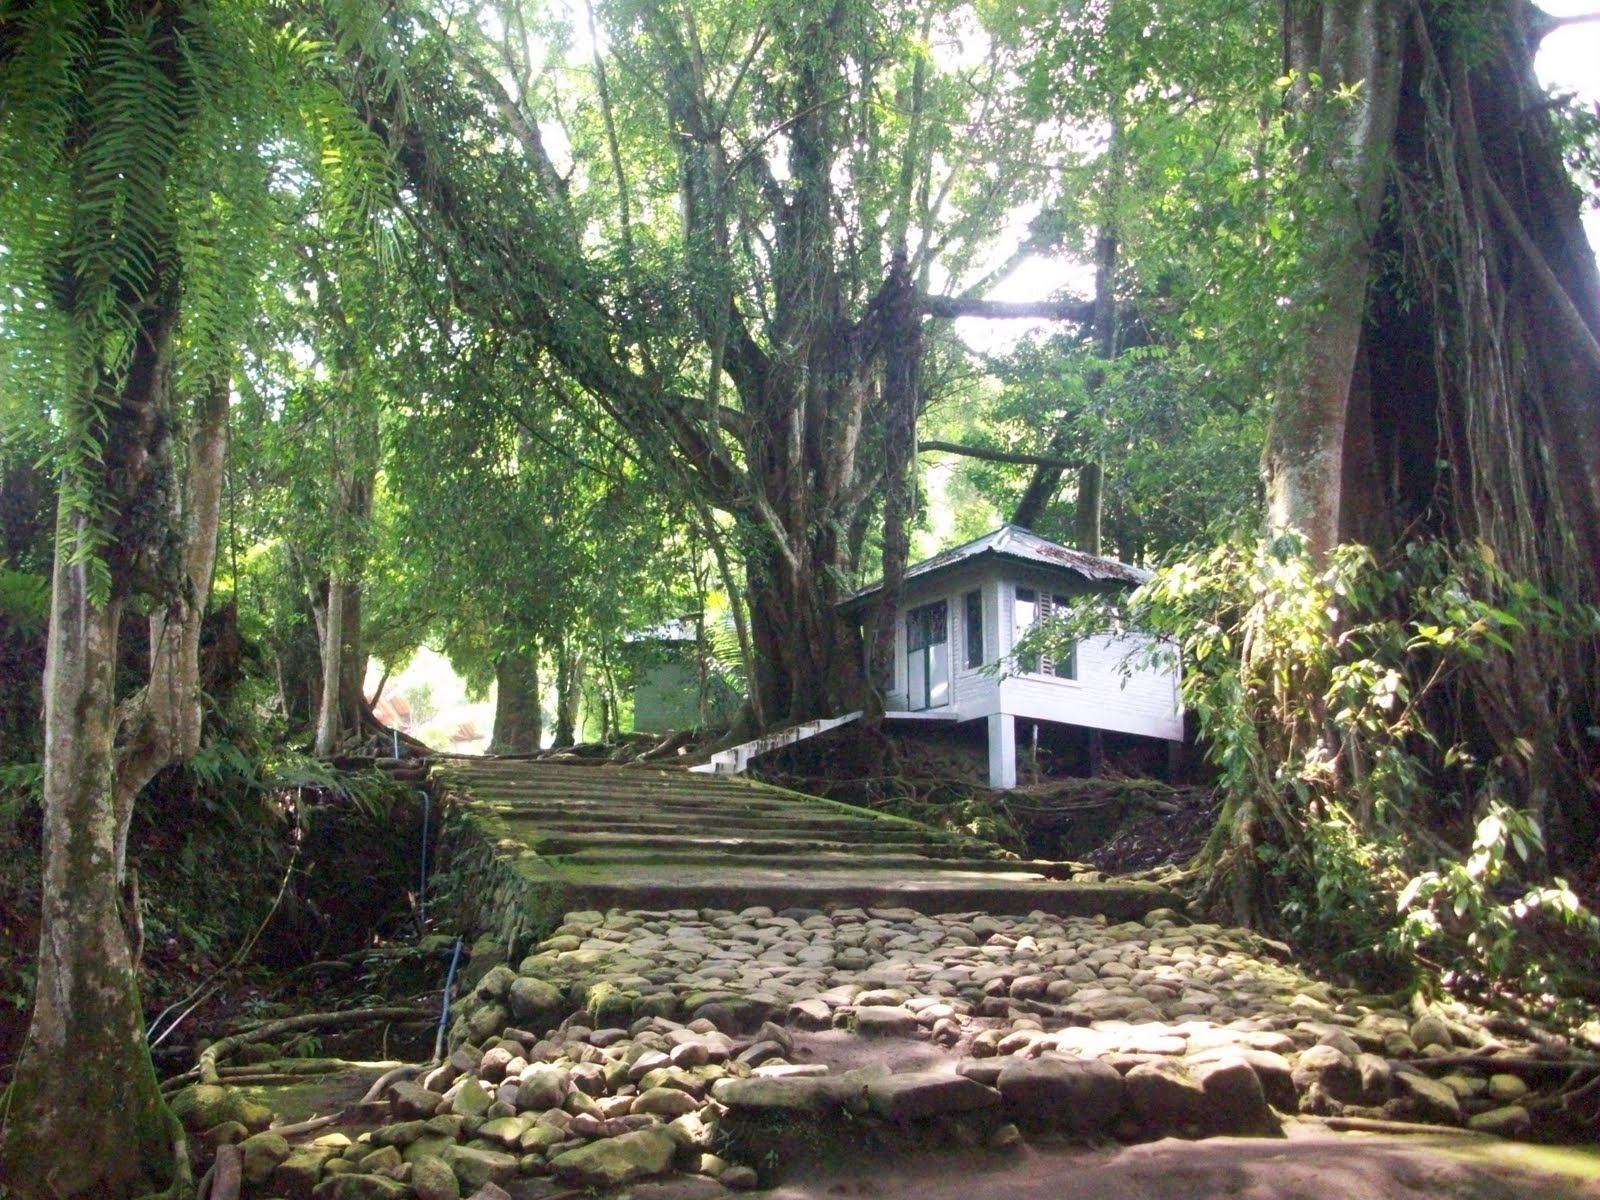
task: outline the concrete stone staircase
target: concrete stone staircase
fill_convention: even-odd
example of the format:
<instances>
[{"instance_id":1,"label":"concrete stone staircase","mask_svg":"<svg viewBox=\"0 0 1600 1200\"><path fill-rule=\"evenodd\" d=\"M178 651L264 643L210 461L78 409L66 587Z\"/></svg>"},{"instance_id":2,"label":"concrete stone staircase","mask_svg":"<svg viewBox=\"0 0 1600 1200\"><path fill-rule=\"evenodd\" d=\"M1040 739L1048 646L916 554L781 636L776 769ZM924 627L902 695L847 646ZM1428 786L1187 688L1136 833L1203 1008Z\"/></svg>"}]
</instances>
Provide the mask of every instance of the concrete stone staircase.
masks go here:
<instances>
[{"instance_id":1,"label":"concrete stone staircase","mask_svg":"<svg viewBox=\"0 0 1600 1200\"><path fill-rule=\"evenodd\" d=\"M438 768L436 777L453 806L445 857L468 864L461 872L482 896L481 924L520 923L531 933L543 918L509 912L514 907L555 916L576 909L814 908L907 907L924 912L1047 913L1133 919L1175 902L1167 891L1150 884L1075 882L1068 864L1017 861L988 842L735 777L672 770L462 759Z\"/></svg>"}]
</instances>

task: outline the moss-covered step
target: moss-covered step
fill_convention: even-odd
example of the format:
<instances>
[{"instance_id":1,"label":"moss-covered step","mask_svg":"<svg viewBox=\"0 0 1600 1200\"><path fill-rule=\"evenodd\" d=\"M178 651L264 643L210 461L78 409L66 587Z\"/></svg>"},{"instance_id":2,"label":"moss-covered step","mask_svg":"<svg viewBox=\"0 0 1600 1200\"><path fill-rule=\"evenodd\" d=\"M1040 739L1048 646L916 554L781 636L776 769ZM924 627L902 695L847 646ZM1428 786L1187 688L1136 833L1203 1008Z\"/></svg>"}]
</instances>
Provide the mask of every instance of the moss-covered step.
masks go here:
<instances>
[{"instance_id":1,"label":"moss-covered step","mask_svg":"<svg viewBox=\"0 0 1600 1200\"><path fill-rule=\"evenodd\" d=\"M440 865L458 880L454 904L463 925L494 935L510 952L545 934L567 910L619 908L654 909L903 907L929 912L974 911L1095 915L1126 921L1177 903L1167 890L1150 884L1077 882L1060 878L1061 868L1010 861L996 846L905 820L733 777L693 775L670 770L457 760L437 773L450 805Z\"/></svg>"}]
</instances>

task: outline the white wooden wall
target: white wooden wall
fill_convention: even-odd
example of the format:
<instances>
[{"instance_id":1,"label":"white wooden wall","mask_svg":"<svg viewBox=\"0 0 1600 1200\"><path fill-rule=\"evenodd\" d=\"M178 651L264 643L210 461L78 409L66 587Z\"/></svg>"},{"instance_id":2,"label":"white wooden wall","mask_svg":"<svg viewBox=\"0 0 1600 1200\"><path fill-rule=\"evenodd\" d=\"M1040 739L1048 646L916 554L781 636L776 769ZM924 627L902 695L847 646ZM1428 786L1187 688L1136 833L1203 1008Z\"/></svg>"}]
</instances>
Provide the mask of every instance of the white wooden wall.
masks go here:
<instances>
[{"instance_id":1,"label":"white wooden wall","mask_svg":"<svg viewBox=\"0 0 1600 1200\"><path fill-rule=\"evenodd\" d=\"M906 708L906 636L904 611L941 599L946 600L952 668L952 711L958 720L970 720L998 713L1181 741L1184 730L1178 695L1179 671L1175 659L1169 670L1145 665L1124 674L1123 663L1130 651L1139 652L1150 643L1139 634L1120 639L1098 637L1084 640L1077 648L1077 679L1040 674L1018 675L967 668L964 594L977 587L983 594L986 663L1011 656L1014 639L1012 608L1018 585L1053 594L1070 590L1057 575L1014 568L983 571L980 563L930 581L912 581L905 591L904 608L895 623L894 688L888 704L892 712Z\"/></svg>"}]
</instances>

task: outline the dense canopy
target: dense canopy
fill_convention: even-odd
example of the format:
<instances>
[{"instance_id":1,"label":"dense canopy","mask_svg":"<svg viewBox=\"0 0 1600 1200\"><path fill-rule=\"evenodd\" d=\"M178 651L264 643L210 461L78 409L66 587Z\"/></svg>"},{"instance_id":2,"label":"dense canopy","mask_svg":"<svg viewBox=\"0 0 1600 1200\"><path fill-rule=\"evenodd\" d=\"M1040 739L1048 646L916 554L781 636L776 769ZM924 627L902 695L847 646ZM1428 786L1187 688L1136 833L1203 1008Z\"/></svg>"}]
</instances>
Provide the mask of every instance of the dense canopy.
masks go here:
<instances>
[{"instance_id":1,"label":"dense canopy","mask_svg":"<svg viewBox=\"0 0 1600 1200\"><path fill-rule=\"evenodd\" d=\"M328 758L379 731L367 660L392 672L422 645L443 651L473 688L497 687L496 750L614 737L628 727L638 634L680 617L694 630L702 715L716 678L744 694L730 736L881 704L893 612L908 561L1006 522L1162 572L1128 601L1072 621L1140 621L1184 645L1189 706L1226 798L1209 848L1209 902L1341 950L1460 945L1477 978L1554 979L1512 943L1512 900L1536 894L1592 932L1569 881L1600 881L1600 280L1579 216L1596 202L1596 112L1536 83L1532 54L1558 24L1523 1L1325 0L1319 3L774 0L328 0L14 0L0 5L0 616L5 766L40 782L46 894L36 996L0 1154L18 1195L131 1198L183 1180L147 1054L122 904L131 816L146 783L224 732L201 687L202 638L223 621L257 649L251 722ZM70 1049L106 1083L91 1136L53 1067ZM882 578L864 635L838 602Z\"/></svg>"}]
</instances>

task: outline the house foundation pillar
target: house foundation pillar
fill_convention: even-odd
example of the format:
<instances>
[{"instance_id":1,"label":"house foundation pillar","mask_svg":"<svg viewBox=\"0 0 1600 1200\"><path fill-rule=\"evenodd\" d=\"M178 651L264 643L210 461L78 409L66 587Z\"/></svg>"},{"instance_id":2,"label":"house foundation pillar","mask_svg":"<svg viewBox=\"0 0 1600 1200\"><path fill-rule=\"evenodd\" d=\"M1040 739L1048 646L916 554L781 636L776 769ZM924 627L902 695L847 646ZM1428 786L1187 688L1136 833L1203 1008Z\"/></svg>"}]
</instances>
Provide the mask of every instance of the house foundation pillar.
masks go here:
<instances>
[{"instance_id":1,"label":"house foundation pillar","mask_svg":"<svg viewBox=\"0 0 1600 1200\"><path fill-rule=\"evenodd\" d=\"M988 745L989 787L996 789L1010 789L1016 787L1016 746L1014 717L1005 713L996 713L988 716Z\"/></svg>"}]
</instances>

